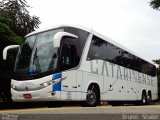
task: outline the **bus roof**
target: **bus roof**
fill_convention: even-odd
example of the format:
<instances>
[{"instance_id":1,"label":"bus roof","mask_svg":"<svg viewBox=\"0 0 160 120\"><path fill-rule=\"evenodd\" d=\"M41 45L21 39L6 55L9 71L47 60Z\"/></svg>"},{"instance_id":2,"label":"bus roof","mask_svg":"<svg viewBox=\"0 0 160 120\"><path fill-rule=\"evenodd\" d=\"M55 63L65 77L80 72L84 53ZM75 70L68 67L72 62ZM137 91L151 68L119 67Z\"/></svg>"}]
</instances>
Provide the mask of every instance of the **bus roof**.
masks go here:
<instances>
[{"instance_id":1,"label":"bus roof","mask_svg":"<svg viewBox=\"0 0 160 120\"><path fill-rule=\"evenodd\" d=\"M72 27L76 28L81 29L88 32L94 34L92 35L97 35L95 36L102 38L100 39L104 39L104 40L109 42L110 43L111 43L116 46L125 50L130 53L131 53L136 56L146 61L155 66L152 62L149 61L144 59L132 51L125 47L119 43L101 34L100 34L92 29L85 27L74 25L58 25L60 26L49 27L44 29L40 29L30 33L25 36L26 37L36 34L47 31L57 28L64 27Z\"/></svg>"},{"instance_id":2,"label":"bus roof","mask_svg":"<svg viewBox=\"0 0 160 120\"><path fill-rule=\"evenodd\" d=\"M71 27L81 29L90 33L92 30L88 28L82 26L72 25L61 25L57 26L54 26L42 29L39 29L26 35L25 37L26 37L36 34L47 31L58 28L63 27Z\"/></svg>"}]
</instances>

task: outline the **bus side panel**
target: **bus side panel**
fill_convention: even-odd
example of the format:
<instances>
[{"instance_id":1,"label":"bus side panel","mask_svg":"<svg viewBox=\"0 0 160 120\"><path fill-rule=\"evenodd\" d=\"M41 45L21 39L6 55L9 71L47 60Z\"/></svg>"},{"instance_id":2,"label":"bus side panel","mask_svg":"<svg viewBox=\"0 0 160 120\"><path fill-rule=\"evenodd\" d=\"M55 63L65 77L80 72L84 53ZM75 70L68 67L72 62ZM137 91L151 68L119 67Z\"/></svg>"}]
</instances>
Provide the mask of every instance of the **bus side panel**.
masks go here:
<instances>
[{"instance_id":1,"label":"bus side panel","mask_svg":"<svg viewBox=\"0 0 160 120\"><path fill-rule=\"evenodd\" d=\"M118 81L115 79L117 78L115 78L104 76L104 85L103 100L107 101L105 100L109 101L107 100L111 101L109 100L117 100L121 98L121 94L119 91L118 93L119 85L117 87Z\"/></svg>"},{"instance_id":2,"label":"bus side panel","mask_svg":"<svg viewBox=\"0 0 160 120\"><path fill-rule=\"evenodd\" d=\"M103 100L107 100L111 101L111 100L115 101L132 100L136 100L136 93L130 88L135 86L133 81L132 83L130 80L128 75L127 79L125 76L124 78L124 67L121 67L117 65L116 66L115 64L113 69L110 65L110 63L106 63L108 64L108 71L109 75L108 76L104 76L104 87ZM120 72L117 72L118 71Z\"/></svg>"}]
</instances>

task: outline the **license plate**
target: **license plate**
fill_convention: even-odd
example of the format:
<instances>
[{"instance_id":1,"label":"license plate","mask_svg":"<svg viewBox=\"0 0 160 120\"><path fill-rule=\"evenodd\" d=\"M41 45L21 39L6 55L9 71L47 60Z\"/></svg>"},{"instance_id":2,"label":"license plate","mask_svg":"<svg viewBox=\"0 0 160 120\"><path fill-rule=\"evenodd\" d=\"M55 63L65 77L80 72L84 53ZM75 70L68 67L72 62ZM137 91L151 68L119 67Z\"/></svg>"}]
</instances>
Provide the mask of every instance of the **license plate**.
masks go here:
<instances>
[{"instance_id":1,"label":"license plate","mask_svg":"<svg viewBox=\"0 0 160 120\"><path fill-rule=\"evenodd\" d=\"M32 95L30 94L23 94L23 97L26 98L32 98Z\"/></svg>"}]
</instances>

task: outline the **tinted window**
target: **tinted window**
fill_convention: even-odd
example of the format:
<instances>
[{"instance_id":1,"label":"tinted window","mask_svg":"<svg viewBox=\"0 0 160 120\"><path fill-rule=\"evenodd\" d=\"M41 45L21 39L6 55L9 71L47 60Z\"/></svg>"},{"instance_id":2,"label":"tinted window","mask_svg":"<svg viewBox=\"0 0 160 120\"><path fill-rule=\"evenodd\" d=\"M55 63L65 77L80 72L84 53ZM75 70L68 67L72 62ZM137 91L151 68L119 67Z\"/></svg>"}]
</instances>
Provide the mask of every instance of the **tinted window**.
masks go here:
<instances>
[{"instance_id":1,"label":"tinted window","mask_svg":"<svg viewBox=\"0 0 160 120\"><path fill-rule=\"evenodd\" d=\"M91 60L98 59L106 60L107 58L106 46L106 42L103 40L95 36L93 36L89 50L88 57L87 55L87 60Z\"/></svg>"},{"instance_id":2,"label":"tinted window","mask_svg":"<svg viewBox=\"0 0 160 120\"><path fill-rule=\"evenodd\" d=\"M107 60L110 62L117 64L122 64L122 60L121 60L123 55L121 49L110 43L108 43L107 46Z\"/></svg>"},{"instance_id":3,"label":"tinted window","mask_svg":"<svg viewBox=\"0 0 160 120\"><path fill-rule=\"evenodd\" d=\"M156 70L154 66L147 62L143 60L142 59L140 66L142 74L143 73L145 73L149 75L155 76L156 74Z\"/></svg>"},{"instance_id":4,"label":"tinted window","mask_svg":"<svg viewBox=\"0 0 160 120\"><path fill-rule=\"evenodd\" d=\"M65 70L73 68L77 66L79 62L79 58L80 59L77 55L77 51L75 45L68 44L64 44L62 48L61 63L61 67L60 67L62 71Z\"/></svg>"},{"instance_id":5,"label":"tinted window","mask_svg":"<svg viewBox=\"0 0 160 120\"><path fill-rule=\"evenodd\" d=\"M61 46L62 44L61 51L61 55L60 66L61 64L60 68L61 70L65 70L78 66L81 56L82 53L79 51L80 48L79 47L79 40L78 42L77 38L67 37L63 37L62 39ZM79 52L78 54L78 50Z\"/></svg>"},{"instance_id":6,"label":"tinted window","mask_svg":"<svg viewBox=\"0 0 160 120\"><path fill-rule=\"evenodd\" d=\"M143 60L128 52L108 42L103 40L102 39L95 36L93 36L89 50L87 58L87 60L92 60L99 59L111 62L124 67L138 71L142 73L147 74L152 76L156 76L156 68L151 64Z\"/></svg>"},{"instance_id":7,"label":"tinted window","mask_svg":"<svg viewBox=\"0 0 160 120\"><path fill-rule=\"evenodd\" d=\"M78 55L80 59L81 56L85 45L87 39L89 35L89 33L80 29L75 28L71 27L65 27L64 30L65 31L73 34L78 36L79 37L75 40L72 39L72 44L73 42L77 50L77 57Z\"/></svg>"}]
</instances>

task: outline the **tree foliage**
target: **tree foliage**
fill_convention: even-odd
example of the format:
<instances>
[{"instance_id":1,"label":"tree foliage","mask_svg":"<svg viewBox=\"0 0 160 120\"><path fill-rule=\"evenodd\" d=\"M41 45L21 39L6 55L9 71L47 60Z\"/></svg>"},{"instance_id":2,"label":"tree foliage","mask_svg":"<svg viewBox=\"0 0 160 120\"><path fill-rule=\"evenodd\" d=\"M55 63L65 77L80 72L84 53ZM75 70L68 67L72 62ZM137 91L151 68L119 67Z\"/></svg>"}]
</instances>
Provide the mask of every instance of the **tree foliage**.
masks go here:
<instances>
[{"instance_id":1,"label":"tree foliage","mask_svg":"<svg viewBox=\"0 0 160 120\"><path fill-rule=\"evenodd\" d=\"M150 5L153 9L160 10L159 7L160 9L160 0L151 0Z\"/></svg>"},{"instance_id":2,"label":"tree foliage","mask_svg":"<svg viewBox=\"0 0 160 120\"><path fill-rule=\"evenodd\" d=\"M7 59L7 61L5 61L1 58L3 58L2 52L5 47L12 44L19 44L23 41L23 37L27 34L33 31L34 31L35 28L38 28L38 26L40 23L39 18L35 16L30 16L28 11L27 9L29 6L26 2L25 0L0 0L0 99L3 98L8 98L4 101L10 101L11 99L10 87L11 79L11 75L13 66L14 65L10 64L14 57L12 54L13 57Z\"/></svg>"},{"instance_id":3,"label":"tree foliage","mask_svg":"<svg viewBox=\"0 0 160 120\"><path fill-rule=\"evenodd\" d=\"M13 29L9 26L13 26L12 21L10 19L3 17L5 16L0 15L0 37L1 35L0 39L0 43L2 43L3 43L3 46L5 42L7 44L14 44L12 43L16 44L20 44L22 41L22 37L15 34L14 30L11 30ZM0 46L2 47L2 44Z\"/></svg>"},{"instance_id":4,"label":"tree foliage","mask_svg":"<svg viewBox=\"0 0 160 120\"><path fill-rule=\"evenodd\" d=\"M36 16L30 16L28 11L27 8L31 6L27 5L27 4L26 0L2 0L2 2L0 3L0 7L1 9L0 10L1 14L7 18L11 19L13 23L12 29L14 29L15 33L20 36L24 36L23 37L27 34L35 30L36 27L37 29L40 23L39 18Z\"/></svg>"}]
</instances>

